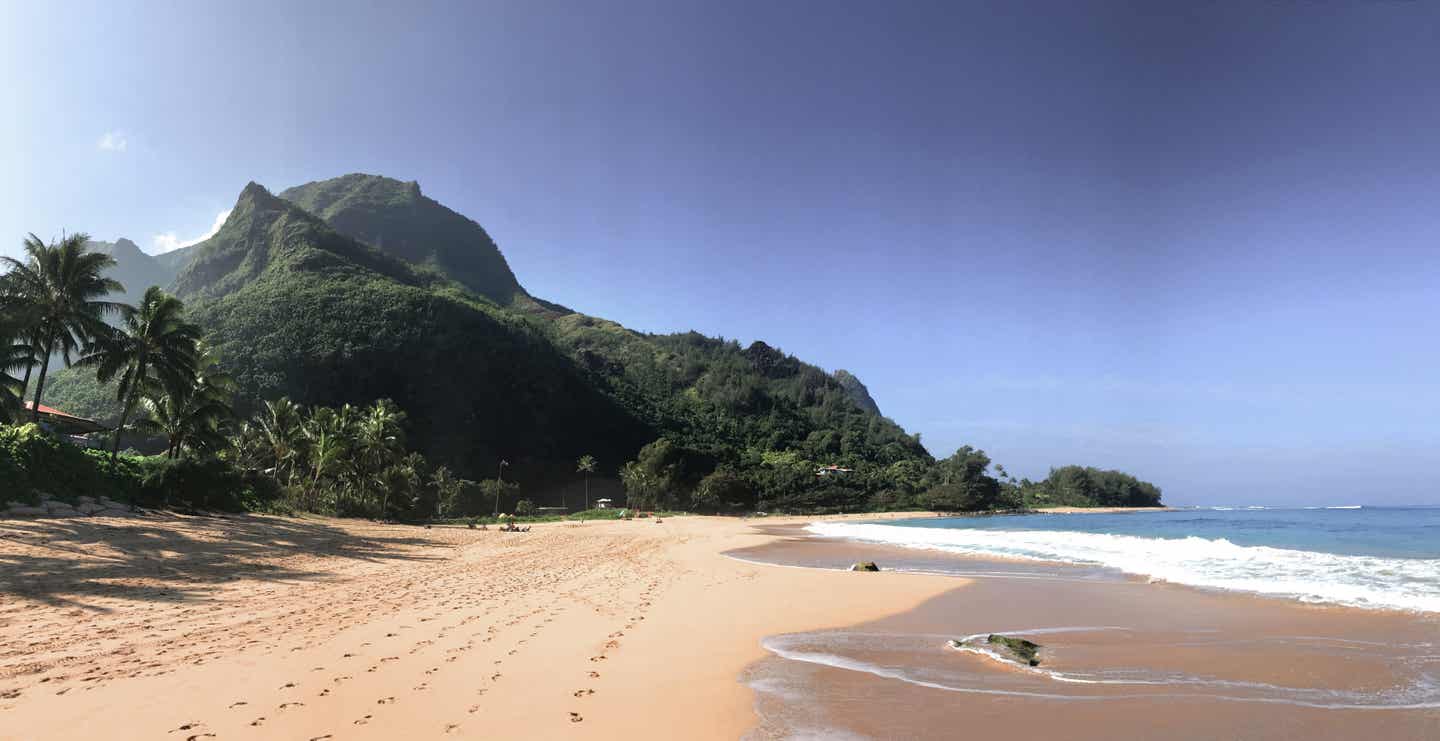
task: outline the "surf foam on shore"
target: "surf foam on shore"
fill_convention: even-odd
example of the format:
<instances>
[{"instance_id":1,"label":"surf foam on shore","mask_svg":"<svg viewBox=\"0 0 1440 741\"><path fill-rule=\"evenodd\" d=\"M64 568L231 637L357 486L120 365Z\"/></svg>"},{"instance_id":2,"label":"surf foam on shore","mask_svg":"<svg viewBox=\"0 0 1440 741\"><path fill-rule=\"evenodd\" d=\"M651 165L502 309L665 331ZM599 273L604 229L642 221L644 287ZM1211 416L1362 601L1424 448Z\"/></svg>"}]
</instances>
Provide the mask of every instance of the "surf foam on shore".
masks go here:
<instances>
[{"instance_id":1,"label":"surf foam on shore","mask_svg":"<svg viewBox=\"0 0 1440 741\"><path fill-rule=\"evenodd\" d=\"M926 528L847 522L815 522L805 528L810 533L821 536L979 557L994 557L1103 566L1150 579L1207 588L1240 591L1298 599L1302 601L1368 608L1440 613L1440 571L1435 560L1344 555L1260 546L1241 546L1222 538L1152 538L1123 535L1059 531L986 530L959 528Z\"/></svg>"}]
</instances>

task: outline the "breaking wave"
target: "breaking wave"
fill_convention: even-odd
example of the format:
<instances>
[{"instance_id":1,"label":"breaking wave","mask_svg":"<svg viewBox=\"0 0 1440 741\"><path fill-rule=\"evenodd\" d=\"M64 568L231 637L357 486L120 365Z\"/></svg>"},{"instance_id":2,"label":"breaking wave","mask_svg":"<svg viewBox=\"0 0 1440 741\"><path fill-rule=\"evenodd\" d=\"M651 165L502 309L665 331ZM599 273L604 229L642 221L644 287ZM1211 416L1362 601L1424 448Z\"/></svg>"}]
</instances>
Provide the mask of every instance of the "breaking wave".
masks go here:
<instances>
[{"instance_id":1,"label":"breaking wave","mask_svg":"<svg viewBox=\"0 0 1440 741\"><path fill-rule=\"evenodd\" d=\"M1303 601L1369 608L1440 613L1440 559L1396 558L1335 554L1258 546L1241 546L1222 538L1152 538L1124 535L1062 531L1018 531L920 527L842 522L815 522L806 529L815 535L979 557L997 557L1103 566L1150 579L1201 587L1288 597Z\"/></svg>"}]
</instances>

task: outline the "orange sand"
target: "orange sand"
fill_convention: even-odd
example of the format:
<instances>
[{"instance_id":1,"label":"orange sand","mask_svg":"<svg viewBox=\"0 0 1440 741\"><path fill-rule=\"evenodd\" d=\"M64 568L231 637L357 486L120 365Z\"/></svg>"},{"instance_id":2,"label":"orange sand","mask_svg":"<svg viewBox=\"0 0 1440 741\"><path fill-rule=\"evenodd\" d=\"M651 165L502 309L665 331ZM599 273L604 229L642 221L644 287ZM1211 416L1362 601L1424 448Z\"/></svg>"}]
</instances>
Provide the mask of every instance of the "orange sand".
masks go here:
<instances>
[{"instance_id":1,"label":"orange sand","mask_svg":"<svg viewBox=\"0 0 1440 741\"><path fill-rule=\"evenodd\" d=\"M965 582L951 578L900 574L854 574L757 565L726 558L721 552L769 541L742 520L696 517L625 522L540 525L524 535L313 518L149 516L145 517L0 521L0 739L201 738L737 738L754 725L753 697L736 677L764 653L759 640L769 634L860 623L905 610Z\"/></svg>"}]
</instances>

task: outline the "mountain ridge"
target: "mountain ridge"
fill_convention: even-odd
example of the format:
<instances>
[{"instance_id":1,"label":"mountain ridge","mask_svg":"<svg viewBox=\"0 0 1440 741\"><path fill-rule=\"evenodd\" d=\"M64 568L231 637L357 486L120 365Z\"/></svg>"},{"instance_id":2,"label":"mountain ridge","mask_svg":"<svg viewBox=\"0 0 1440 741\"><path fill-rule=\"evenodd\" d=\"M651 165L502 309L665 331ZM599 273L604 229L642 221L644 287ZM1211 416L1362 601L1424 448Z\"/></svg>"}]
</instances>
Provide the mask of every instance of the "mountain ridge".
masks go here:
<instances>
[{"instance_id":1,"label":"mountain ridge","mask_svg":"<svg viewBox=\"0 0 1440 741\"><path fill-rule=\"evenodd\" d=\"M429 267L499 304L508 305L530 298L489 233L477 222L424 195L418 182L353 172L343 176L287 188L278 195L322 219L336 231L413 264Z\"/></svg>"},{"instance_id":2,"label":"mountain ridge","mask_svg":"<svg viewBox=\"0 0 1440 741\"><path fill-rule=\"evenodd\" d=\"M243 188L230 215L214 236L191 247L171 289L187 302L187 314L203 327L242 389L242 409L254 410L261 401L285 395L301 403L333 406L389 397L408 413L416 447L466 476L489 477L500 457L512 461L514 476L534 482L570 476L575 458L590 453L616 467L655 438L668 437L692 454L691 471L699 475L718 465L759 466L763 451L793 450L809 459L833 462L932 460L919 441L858 398L844 380L759 341L748 347L694 333L647 335L600 318L586 316L528 296L479 225L436 202L426 206L417 183L355 175L292 187L278 196L253 181ZM68 370L55 385L57 403L93 403L104 395ZM414 245L437 223L464 228L460 245ZM300 205L306 201L383 245L366 244ZM477 292L476 283L501 291Z\"/></svg>"}]
</instances>

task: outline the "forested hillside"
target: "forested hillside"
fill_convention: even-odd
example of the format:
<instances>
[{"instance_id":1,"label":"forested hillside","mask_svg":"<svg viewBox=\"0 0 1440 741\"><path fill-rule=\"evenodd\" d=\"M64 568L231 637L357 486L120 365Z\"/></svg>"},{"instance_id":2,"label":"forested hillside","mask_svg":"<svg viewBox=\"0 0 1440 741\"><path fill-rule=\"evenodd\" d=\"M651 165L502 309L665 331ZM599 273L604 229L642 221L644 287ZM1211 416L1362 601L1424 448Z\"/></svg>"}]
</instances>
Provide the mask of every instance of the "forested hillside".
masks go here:
<instances>
[{"instance_id":1,"label":"forested hillside","mask_svg":"<svg viewBox=\"0 0 1440 741\"><path fill-rule=\"evenodd\" d=\"M388 398L404 411L409 441L416 451L470 479L495 477L502 459L510 463L505 475L544 504L558 487L576 481L575 460L594 455L601 479L620 476L637 504L686 508L862 509L869 507L995 508L1017 506L1029 498L1020 483L992 478L984 453L966 448L938 464L915 437L885 417L861 381L847 372L828 373L760 341L747 346L698 334L650 335L536 299L524 291L490 236L475 222L422 195L417 184L368 175L349 175L285 190L279 197L254 182L245 187L221 230L167 263L181 266L171 286L237 383L242 414L283 396L305 406L361 405ZM57 373L47 399L75 413L114 418L113 394L81 368ZM1086 497L1086 488L1063 488L1065 503Z\"/></svg>"}]
</instances>

